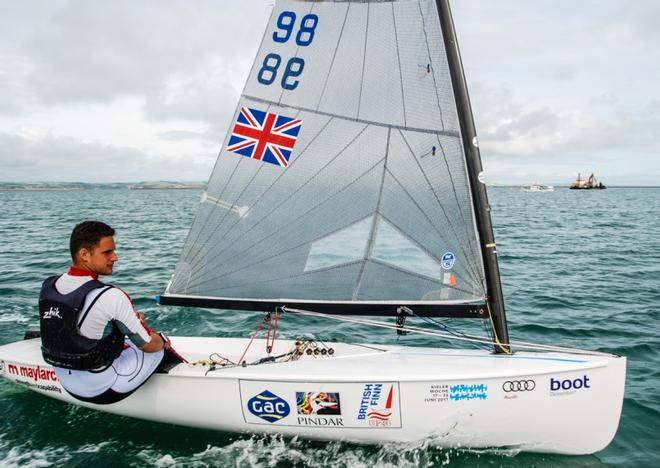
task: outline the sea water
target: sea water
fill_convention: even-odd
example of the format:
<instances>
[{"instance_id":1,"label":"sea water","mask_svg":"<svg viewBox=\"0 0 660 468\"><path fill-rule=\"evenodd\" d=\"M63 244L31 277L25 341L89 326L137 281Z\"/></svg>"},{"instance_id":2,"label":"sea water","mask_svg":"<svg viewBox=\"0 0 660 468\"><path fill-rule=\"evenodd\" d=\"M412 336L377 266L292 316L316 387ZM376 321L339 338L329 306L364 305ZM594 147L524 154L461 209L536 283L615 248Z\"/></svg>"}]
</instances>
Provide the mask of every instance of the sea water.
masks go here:
<instances>
[{"instance_id":1,"label":"sea water","mask_svg":"<svg viewBox=\"0 0 660 468\"><path fill-rule=\"evenodd\" d=\"M435 449L424 444L368 446L336 442L319 442L201 430L110 415L58 402L0 379L0 466L9 466L291 466L402 467L433 466L632 466L660 466L660 188L613 188L603 191L571 191L563 187L552 193L525 193L516 188L499 187L488 189L511 335L515 339L605 351L628 356L628 371L622 419L615 440L599 454L582 457L519 453L508 450ZM40 283L45 277L65 271L69 263L67 240L73 225L84 219L100 219L116 227L119 259L111 282L128 290L153 327L173 335L221 336L247 336L260 318L254 313L155 306L152 296L162 292L177 261L202 192L191 190L134 191L116 189L75 192L0 192L0 345L21 339L27 326L38 326L36 306ZM281 337L313 336L319 339L452 346L429 338L399 337L388 331L348 327L321 320L286 316L281 325ZM208 395L208 405L220 398L224 395Z\"/></svg>"}]
</instances>

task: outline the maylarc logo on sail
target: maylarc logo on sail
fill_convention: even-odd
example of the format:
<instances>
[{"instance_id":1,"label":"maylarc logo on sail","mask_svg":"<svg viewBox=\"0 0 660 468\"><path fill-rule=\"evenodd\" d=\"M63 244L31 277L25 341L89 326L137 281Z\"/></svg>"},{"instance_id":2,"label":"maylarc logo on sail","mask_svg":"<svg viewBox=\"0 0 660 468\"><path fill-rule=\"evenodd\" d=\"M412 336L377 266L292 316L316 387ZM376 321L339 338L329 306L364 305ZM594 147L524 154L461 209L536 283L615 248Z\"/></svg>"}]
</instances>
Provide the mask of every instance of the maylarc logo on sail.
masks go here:
<instances>
[{"instance_id":1,"label":"maylarc logo on sail","mask_svg":"<svg viewBox=\"0 0 660 468\"><path fill-rule=\"evenodd\" d=\"M390 385L389 388L380 383L368 383L363 387L362 397L359 408L357 418L359 420L368 420L370 426L391 426L392 408L394 385Z\"/></svg>"},{"instance_id":2,"label":"maylarc logo on sail","mask_svg":"<svg viewBox=\"0 0 660 468\"><path fill-rule=\"evenodd\" d=\"M270 423L276 422L288 416L290 412L290 406L285 400L266 390L251 398L247 403L247 407L250 413Z\"/></svg>"}]
</instances>

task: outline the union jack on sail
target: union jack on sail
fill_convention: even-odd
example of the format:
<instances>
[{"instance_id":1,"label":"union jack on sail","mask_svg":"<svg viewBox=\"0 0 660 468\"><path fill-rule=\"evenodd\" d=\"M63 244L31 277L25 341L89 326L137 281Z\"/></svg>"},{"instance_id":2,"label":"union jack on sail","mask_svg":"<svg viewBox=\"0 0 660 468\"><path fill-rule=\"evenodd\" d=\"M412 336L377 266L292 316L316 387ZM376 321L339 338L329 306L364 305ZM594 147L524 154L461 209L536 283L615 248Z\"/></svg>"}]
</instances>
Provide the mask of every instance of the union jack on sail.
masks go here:
<instances>
[{"instance_id":1,"label":"union jack on sail","mask_svg":"<svg viewBox=\"0 0 660 468\"><path fill-rule=\"evenodd\" d=\"M236 153L250 158L284 167L288 166L290 157L301 128L302 120L246 107L242 107L239 113L227 146L227 151Z\"/></svg>"}]
</instances>

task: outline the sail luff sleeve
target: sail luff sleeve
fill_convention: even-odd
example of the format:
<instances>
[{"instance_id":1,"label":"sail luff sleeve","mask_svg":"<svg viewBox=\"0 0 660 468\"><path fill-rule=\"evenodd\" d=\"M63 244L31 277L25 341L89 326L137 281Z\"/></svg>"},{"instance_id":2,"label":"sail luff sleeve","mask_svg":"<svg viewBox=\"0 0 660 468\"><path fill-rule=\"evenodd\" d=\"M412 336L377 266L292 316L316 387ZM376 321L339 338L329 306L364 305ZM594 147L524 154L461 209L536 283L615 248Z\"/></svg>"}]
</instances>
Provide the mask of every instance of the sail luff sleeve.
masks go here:
<instances>
[{"instance_id":1,"label":"sail luff sleeve","mask_svg":"<svg viewBox=\"0 0 660 468\"><path fill-rule=\"evenodd\" d=\"M502 344L508 346L509 340L497 255L485 183L479 180L482 170L482 164L477 141L476 130L473 117L463 68L448 0L436 0L445 43L445 48L450 66L452 82L459 112L459 120L466 156L466 161L477 221L477 227L479 234L485 271L487 290L487 300L491 308L496 338ZM506 351L497 345L494 349L496 353Z\"/></svg>"}]
</instances>

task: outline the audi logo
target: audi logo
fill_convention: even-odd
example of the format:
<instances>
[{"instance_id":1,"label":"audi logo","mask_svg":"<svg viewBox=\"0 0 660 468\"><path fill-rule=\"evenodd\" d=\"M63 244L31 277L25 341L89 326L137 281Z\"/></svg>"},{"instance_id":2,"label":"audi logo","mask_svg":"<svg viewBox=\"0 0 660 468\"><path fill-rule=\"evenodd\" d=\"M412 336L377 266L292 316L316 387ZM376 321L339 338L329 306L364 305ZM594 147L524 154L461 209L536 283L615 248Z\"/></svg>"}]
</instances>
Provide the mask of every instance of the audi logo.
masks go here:
<instances>
[{"instance_id":1,"label":"audi logo","mask_svg":"<svg viewBox=\"0 0 660 468\"><path fill-rule=\"evenodd\" d=\"M503 392L513 392L530 391L534 390L536 385L534 380L523 380L505 381L502 386Z\"/></svg>"}]
</instances>

